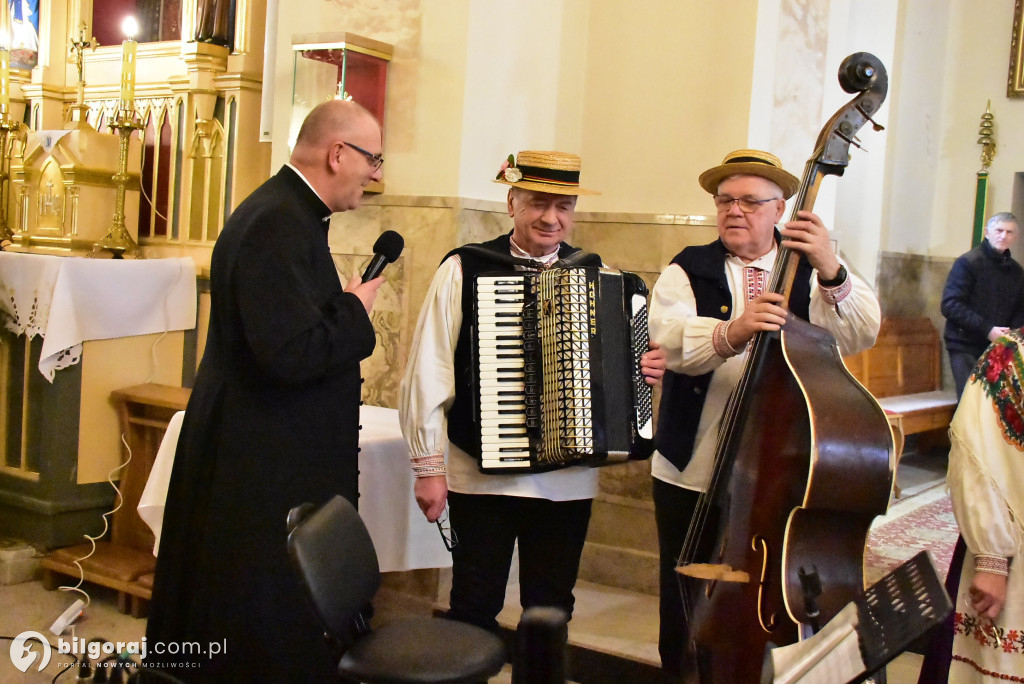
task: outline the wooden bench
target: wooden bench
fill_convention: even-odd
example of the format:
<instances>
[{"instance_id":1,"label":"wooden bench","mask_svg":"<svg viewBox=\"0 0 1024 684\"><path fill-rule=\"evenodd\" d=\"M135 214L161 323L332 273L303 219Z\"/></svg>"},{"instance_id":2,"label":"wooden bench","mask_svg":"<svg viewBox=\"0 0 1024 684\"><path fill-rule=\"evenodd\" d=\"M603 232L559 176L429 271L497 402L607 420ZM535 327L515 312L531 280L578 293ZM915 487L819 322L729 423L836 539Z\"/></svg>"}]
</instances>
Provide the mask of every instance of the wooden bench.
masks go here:
<instances>
[{"instance_id":1,"label":"wooden bench","mask_svg":"<svg viewBox=\"0 0 1024 684\"><path fill-rule=\"evenodd\" d=\"M933 444L948 444L948 428L957 404L955 392L942 390L941 383L942 350L940 336L929 318L884 318L875 346L863 352L844 358L847 368L877 399L890 418L899 449L904 435L918 434Z\"/></svg>"},{"instance_id":2,"label":"wooden bench","mask_svg":"<svg viewBox=\"0 0 1024 684\"><path fill-rule=\"evenodd\" d=\"M130 613L134 617L146 617L156 560L153 554L154 535L138 514L137 507L166 427L174 413L185 409L190 393L190 389L149 383L115 390L110 399L117 408L122 432L131 449L132 459L121 475L120 486L123 504L111 517L111 531L109 540L98 541L94 553L90 542L55 550L41 561L44 571L43 584L49 589L57 589L62 575L115 589L118 593L118 608L123 613Z\"/></svg>"}]
</instances>

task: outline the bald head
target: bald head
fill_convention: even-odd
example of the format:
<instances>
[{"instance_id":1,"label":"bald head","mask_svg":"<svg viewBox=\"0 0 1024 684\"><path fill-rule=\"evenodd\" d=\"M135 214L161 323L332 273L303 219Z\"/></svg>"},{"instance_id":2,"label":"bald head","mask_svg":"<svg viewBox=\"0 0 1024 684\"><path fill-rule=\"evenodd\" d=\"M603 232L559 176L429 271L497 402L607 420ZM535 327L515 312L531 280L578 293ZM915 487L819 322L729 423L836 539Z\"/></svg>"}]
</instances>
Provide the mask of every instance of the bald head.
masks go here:
<instances>
[{"instance_id":1,"label":"bald head","mask_svg":"<svg viewBox=\"0 0 1024 684\"><path fill-rule=\"evenodd\" d=\"M357 208L361 200L363 188L372 181L381 179L379 159L382 149L380 125L366 109L352 101L332 100L317 106L308 114L301 127L289 162L299 170L324 202L335 212Z\"/></svg>"},{"instance_id":2,"label":"bald head","mask_svg":"<svg viewBox=\"0 0 1024 684\"><path fill-rule=\"evenodd\" d=\"M376 124L376 120L370 112L360 105L352 101L338 100L329 100L315 107L304 120L297 137L291 160L293 164L309 163L311 157L318 156L318 152L331 144L335 140L347 138L351 132L359 126L365 126L367 119Z\"/></svg>"}]
</instances>

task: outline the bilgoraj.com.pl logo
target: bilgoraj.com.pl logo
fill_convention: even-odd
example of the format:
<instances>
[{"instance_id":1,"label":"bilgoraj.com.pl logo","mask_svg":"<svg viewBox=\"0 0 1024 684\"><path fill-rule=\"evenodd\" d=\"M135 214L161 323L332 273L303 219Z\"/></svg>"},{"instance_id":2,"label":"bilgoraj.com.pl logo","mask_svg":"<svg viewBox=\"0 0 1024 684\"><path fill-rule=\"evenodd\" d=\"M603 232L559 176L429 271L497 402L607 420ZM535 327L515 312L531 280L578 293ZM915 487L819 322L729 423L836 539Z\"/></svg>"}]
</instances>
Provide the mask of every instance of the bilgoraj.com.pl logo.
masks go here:
<instances>
[{"instance_id":1,"label":"bilgoraj.com.pl logo","mask_svg":"<svg viewBox=\"0 0 1024 684\"><path fill-rule=\"evenodd\" d=\"M48 665L51 658L51 647L47 639L40 633L33 631L25 631L20 634L11 642L10 655L13 665L24 673L29 669L40 655L33 647L32 640L38 641L41 645L41 658L36 670L41 671Z\"/></svg>"}]
</instances>

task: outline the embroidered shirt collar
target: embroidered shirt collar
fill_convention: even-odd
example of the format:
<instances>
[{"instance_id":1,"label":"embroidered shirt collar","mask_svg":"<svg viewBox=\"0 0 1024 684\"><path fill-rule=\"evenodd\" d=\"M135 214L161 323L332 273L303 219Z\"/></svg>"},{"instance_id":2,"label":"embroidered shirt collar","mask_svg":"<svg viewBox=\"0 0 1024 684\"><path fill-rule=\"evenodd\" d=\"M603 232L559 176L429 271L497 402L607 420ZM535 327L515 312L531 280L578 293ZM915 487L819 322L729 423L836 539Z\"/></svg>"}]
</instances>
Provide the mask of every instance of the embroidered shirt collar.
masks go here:
<instances>
[{"instance_id":1,"label":"embroidered shirt collar","mask_svg":"<svg viewBox=\"0 0 1024 684\"><path fill-rule=\"evenodd\" d=\"M547 255L537 257L529 254L523 249L510 237L510 252L512 256L529 259L540 262L540 265L546 268L549 267L558 260L559 247L557 245L553 252Z\"/></svg>"},{"instance_id":2,"label":"embroidered shirt collar","mask_svg":"<svg viewBox=\"0 0 1024 684\"><path fill-rule=\"evenodd\" d=\"M749 267L756 268L767 271L771 271L775 263L778 251L777 245L773 243L771 250L767 253L749 262L745 261L731 252L727 254L727 259L733 260L740 265L744 267Z\"/></svg>"}]
</instances>

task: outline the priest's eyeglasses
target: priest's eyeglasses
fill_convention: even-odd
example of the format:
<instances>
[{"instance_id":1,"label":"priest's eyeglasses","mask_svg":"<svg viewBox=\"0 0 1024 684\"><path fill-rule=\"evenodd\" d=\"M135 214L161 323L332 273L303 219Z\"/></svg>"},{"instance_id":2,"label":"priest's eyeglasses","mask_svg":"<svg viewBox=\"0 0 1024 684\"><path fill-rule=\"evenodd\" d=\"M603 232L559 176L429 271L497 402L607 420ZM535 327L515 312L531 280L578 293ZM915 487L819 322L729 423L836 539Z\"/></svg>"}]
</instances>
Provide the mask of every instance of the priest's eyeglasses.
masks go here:
<instances>
[{"instance_id":1,"label":"priest's eyeglasses","mask_svg":"<svg viewBox=\"0 0 1024 684\"><path fill-rule=\"evenodd\" d=\"M713 198L718 211L722 212L730 210L733 203L737 203L740 209L744 213L752 213L763 205L781 198L774 198L760 199L744 197L740 198L734 198L728 195L714 195Z\"/></svg>"},{"instance_id":2,"label":"priest's eyeglasses","mask_svg":"<svg viewBox=\"0 0 1024 684\"><path fill-rule=\"evenodd\" d=\"M448 506L446 505L436 523L446 548L450 553L458 543L457 535L451 527L450 523Z\"/></svg>"},{"instance_id":3,"label":"priest's eyeglasses","mask_svg":"<svg viewBox=\"0 0 1024 684\"><path fill-rule=\"evenodd\" d=\"M381 154L374 154L358 146L346 141L340 141L344 144L348 146L363 156L371 166L375 170L379 169L385 161Z\"/></svg>"}]
</instances>

